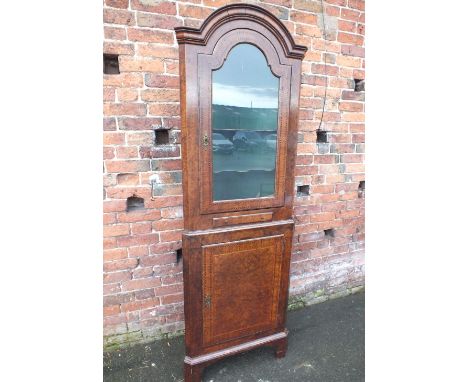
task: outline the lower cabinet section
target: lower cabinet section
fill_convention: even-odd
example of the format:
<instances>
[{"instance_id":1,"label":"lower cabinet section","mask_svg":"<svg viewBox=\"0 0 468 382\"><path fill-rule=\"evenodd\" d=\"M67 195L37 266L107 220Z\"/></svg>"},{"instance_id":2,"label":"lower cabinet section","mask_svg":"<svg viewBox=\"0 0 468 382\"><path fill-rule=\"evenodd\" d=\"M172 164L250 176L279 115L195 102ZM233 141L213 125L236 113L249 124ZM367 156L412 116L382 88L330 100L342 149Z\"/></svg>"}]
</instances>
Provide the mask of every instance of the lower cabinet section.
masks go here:
<instances>
[{"instance_id":1,"label":"lower cabinet section","mask_svg":"<svg viewBox=\"0 0 468 382\"><path fill-rule=\"evenodd\" d=\"M276 341L286 336L285 321L289 281L289 270L293 224L290 220L278 222L201 231L186 232L183 237L186 350L188 357L197 357L212 353L218 357L224 349L240 349L245 344L262 343L262 339L269 338Z\"/></svg>"}]
</instances>

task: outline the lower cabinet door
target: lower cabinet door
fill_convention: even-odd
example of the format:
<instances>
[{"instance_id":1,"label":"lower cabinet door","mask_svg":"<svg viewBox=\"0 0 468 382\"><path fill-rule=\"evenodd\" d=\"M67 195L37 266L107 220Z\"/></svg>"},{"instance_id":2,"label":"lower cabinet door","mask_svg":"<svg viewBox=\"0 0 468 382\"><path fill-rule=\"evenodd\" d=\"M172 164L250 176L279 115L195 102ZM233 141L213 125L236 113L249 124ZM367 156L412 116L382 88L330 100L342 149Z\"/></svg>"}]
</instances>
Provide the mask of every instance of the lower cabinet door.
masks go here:
<instances>
[{"instance_id":1,"label":"lower cabinet door","mask_svg":"<svg viewBox=\"0 0 468 382\"><path fill-rule=\"evenodd\" d=\"M203 334L203 346L210 346L274 329L277 324L279 296L281 283L282 263L284 251L284 235L276 235L233 242L207 245L202 246Z\"/></svg>"},{"instance_id":2,"label":"lower cabinet door","mask_svg":"<svg viewBox=\"0 0 468 382\"><path fill-rule=\"evenodd\" d=\"M289 220L248 226L214 230L185 232L183 236L184 260L185 338L187 354L192 357L234 346L284 331L289 284L289 273L293 222Z\"/></svg>"}]
</instances>

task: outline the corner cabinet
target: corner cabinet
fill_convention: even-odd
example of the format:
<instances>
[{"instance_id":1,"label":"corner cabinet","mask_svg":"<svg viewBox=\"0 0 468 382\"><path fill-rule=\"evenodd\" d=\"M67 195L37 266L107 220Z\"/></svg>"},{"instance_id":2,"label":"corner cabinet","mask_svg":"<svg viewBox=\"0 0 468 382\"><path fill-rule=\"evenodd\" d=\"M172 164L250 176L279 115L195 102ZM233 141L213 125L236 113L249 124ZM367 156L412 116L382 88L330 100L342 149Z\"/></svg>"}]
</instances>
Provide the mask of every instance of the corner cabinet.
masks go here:
<instances>
[{"instance_id":1,"label":"corner cabinet","mask_svg":"<svg viewBox=\"0 0 468 382\"><path fill-rule=\"evenodd\" d=\"M274 15L260 7L248 4L233 4L221 8L208 17L200 29L182 27L176 28L180 59L184 217L183 243L185 318L186 334L185 381L200 381L204 367L224 357L262 346L275 347L277 358L285 355L287 344L287 331L285 324L288 293L291 246L293 227L292 213L301 67L306 48L295 44L288 30Z\"/></svg>"}]
</instances>

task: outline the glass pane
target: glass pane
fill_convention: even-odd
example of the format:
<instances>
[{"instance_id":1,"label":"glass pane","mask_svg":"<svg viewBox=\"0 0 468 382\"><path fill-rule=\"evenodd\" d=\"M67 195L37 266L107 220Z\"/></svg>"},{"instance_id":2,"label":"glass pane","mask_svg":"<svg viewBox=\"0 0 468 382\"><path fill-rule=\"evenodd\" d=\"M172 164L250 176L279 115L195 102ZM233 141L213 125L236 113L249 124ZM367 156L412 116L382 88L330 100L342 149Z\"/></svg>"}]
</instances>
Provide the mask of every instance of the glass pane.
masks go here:
<instances>
[{"instance_id":1,"label":"glass pane","mask_svg":"<svg viewBox=\"0 0 468 382\"><path fill-rule=\"evenodd\" d=\"M239 44L231 50L228 57L221 68L212 73L212 140L213 174L213 201L253 198L272 196L275 192L275 173L277 149L278 103L279 78L273 75L262 52L251 44Z\"/></svg>"}]
</instances>

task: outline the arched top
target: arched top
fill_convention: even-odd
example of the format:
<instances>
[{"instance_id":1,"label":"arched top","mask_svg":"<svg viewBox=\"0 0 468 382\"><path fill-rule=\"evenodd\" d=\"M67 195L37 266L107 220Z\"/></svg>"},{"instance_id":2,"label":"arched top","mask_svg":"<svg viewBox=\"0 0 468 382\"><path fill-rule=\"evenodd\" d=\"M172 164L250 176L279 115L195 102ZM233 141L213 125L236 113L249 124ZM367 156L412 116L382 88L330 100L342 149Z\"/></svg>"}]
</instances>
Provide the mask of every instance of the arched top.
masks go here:
<instances>
[{"instance_id":1,"label":"arched top","mask_svg":"<svg viewBox=\"0 0 468 382\"><path fill-rule=\"evenodd\" d=\"M176 35L179 44L183 44L206 45L211 35L219 28L225 24L237 20L247 20L255 22L262 25L271 31L277 38L283 48L285 55L290 58L303 59L308 47L295 44L294 40L289 31L279 19L270 12L256 5L238 3L224 6L220 8L210 15L204 22L199 29L186 27L175 27Z\"/></svg>"}]
</instances>

